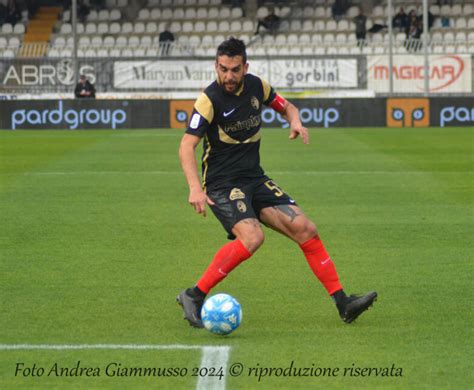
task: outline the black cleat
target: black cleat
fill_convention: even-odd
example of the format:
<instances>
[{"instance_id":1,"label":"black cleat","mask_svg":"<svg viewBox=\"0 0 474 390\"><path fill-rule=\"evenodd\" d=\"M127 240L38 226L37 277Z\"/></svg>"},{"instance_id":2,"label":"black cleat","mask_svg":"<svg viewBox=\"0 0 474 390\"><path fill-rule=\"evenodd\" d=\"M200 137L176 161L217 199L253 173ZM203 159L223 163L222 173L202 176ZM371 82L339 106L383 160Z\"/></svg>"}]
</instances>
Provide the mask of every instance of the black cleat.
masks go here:
<instances>
[{"instance_id":1,"label":"black cleat","mask_svg":"<svg viewBox=\"0 0 474 390\"><path fill-rule=\"evenodd\" d=\"M363 296L359 296L353 295L349 296L344 304L340 309L340 317L344 322L349 324L356 320L359 316L373 304L377 297L377 293L374 291L370 292Z\"/></svg>"},{"instance_id":2,"label":"black cleat","mask_svg":"<svg viewBox=\"0 0 474 390\"><path fill-rule=\"evenodd\" d=\"M204 328L201 318L201 310L204 300L198 297L192 297L184 290L178 295L176 299L179 305L183 308L184 314L184 318L188 321L190 325L196 328Z\"/></svg>"}]
</instances>

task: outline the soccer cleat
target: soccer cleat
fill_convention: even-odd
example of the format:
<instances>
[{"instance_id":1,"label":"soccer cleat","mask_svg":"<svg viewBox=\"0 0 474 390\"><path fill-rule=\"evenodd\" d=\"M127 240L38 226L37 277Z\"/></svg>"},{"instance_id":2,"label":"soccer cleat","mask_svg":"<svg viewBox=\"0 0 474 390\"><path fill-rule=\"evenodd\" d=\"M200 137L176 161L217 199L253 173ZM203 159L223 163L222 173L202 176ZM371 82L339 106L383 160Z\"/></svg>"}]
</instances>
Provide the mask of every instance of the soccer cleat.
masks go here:
<instances>
[{"instance_id":1,"label":"soccer cleat","mask_svg":"<svg viewBox=\"0 0 474 390\"><path fill-rule=\"evenodd\" d=\"M204 328L201 318L201 309L203 305L204 301L202 298L190 296L185 290L178 295L176 299L179 305L183 308L184 314L184 318L188 321L191 326L198 328Z\"/></svg>"},{"instance_id":2,"label":"soccer cleat","mask_svg":"<svg viewBox=\"0 0 474 390\"><path fill-rule=\"evenodd\" d=\"M359 316L373 304L377 297L377 293L374 291L370 292L363 296L359 296L353 295L349 296L344 304L340 309L340 314L341 318L344 322L349 324L356 320Z\"/></svg>"}]
</instances>

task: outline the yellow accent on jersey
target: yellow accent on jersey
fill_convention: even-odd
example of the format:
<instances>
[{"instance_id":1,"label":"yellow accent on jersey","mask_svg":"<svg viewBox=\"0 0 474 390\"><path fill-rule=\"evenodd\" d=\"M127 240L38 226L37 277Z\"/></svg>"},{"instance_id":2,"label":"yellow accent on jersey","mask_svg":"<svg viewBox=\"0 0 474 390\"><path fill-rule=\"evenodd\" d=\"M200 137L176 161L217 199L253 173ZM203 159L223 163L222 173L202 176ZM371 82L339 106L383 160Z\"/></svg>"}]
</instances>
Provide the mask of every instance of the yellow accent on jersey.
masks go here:
<instances>
[{"instance_id":1,"label":"yellow accent on jersey","mask_svg":"<svg viewBox=\"0 0 474 390\"><path fill-rule=\"evenodd\" d=\"M206 119L208 123L211 123L214 117L214 110L213 105L211 101L208 96L204 93L201 93L195 103L194 107L199 114Z\"/></svg>"},{"instance_id":2,"label":"yellow accent on jersey","mask_svg":"<svg viewBox=\"0 0 474 390\"><path fill-rule=\"evenodd\" d=\"M237 90L235 94L237 96L241 96L239 95L243 92L244 88L244 82L242 82L242 84L238 90Z\"/></svg>"},{"instance_id":3,"label":"yellow accent on jersey","mask_svg":"<svg viewBox=\"0 0 474 390\"><path fill-rule=\"evenodd\" d=\"M206 134L205 138L205 142L207 142L207 148L202 159L203 164L204 166L202 180L202 185L203 191L206 191L206 177L208 168L208 164L207 160L209 156L211 149L211 145Z\"/></svg>"}]
</instances>

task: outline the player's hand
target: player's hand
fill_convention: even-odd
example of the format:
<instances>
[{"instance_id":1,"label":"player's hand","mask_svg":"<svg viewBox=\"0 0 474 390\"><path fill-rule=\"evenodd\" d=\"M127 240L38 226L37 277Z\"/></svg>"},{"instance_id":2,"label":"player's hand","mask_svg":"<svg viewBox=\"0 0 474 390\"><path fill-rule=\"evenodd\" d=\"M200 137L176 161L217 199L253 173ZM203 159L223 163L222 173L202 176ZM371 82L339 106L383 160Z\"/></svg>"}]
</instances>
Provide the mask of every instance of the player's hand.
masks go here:
<instances>
[{"instance_id":1,"label":"player's hand","mask_svg":"<svg viewBox=\"0 0 474 390\"><path fill-rule=\"evenodd\" d=\"M309 134L307 128L304 127L300 124L293 126L292 124L289 139L291 139L291 140L295 139L300 135L305 145L309 143Z\"/></svg>"},{"instance_id":2,"label":"player's hand","mask_svg":"<svg viewBox=\"0 0 474 390\"><path fill-rule=\"evenodd\" d=\"M206 194L202 189L198 189L194 190L191 190L189 196L189 201L190 205L194 208L197 213L202 214L205 218L206 214L206 204L210 205L214 205L215 204Z\"/></svg>"}]
</instances>

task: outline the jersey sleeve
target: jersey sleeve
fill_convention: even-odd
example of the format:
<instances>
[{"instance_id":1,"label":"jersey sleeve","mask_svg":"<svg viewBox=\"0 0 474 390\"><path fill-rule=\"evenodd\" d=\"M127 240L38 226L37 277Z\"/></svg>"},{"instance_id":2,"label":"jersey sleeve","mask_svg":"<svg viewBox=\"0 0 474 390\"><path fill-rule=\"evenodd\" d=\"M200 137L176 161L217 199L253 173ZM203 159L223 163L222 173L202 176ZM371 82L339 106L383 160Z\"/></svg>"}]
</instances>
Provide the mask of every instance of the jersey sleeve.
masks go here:
<instances>
[{"instance_id":1,"label":"jersey sleeve","mask_svg":"<svg viewBox=\"0 0 474 390\"><path fill-rule=\"evenodd\" d=\"M194 105L193 111L187 128L186 133L197 136L202 137L204 136L214 118L214 110L212 102L209 98L205 93L201 93Z\"/></svg>"},{"instance_id":2,"label":"jersey sleeve","mask_svg":"<svg viewBox=\"0 0 474 390\"><path fill-rule=\"evenodd\" d=\"M276 93L269 83L263 79L260 79L262 84L263 92L263 104L267 105L267 106L271 104L271 102L275 99L276 95Z\"/></svg>"}]
</instances>

